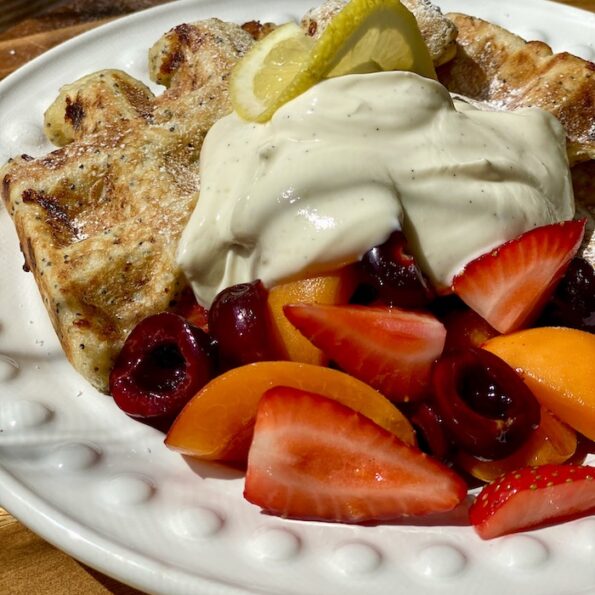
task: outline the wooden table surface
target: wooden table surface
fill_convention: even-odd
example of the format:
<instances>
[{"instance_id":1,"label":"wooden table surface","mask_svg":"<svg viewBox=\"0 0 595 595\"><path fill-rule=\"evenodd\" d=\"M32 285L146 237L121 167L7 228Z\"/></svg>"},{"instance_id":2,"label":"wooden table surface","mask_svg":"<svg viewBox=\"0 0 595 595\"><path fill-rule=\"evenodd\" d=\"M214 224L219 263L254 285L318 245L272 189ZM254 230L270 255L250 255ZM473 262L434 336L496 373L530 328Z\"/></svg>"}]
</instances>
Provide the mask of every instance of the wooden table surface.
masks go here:
<instances>
[{"instance_id":1,"label":"wooden table surface","mask_svg":"<svg viewBox=\"0 0 595 595\"><path fill-rule=\"evenodd\" d=\"M139 595L140 592L81 564L58 550L30 531L0 506L0 594L5 595L101 595L109 594L122 595ZM63 41L115 18L152 6L165 3L169 0L100 0L94 1L78 0L74 2L47 1L41 2L30 1L17 20L5 29L9 17L0 14L0 79L43 52ZM557 0L562 3L595 12L595 0ZM45 6L43 13L39 6ZM30 15L25 19L21 18L26 14Z\"/></svg>"}]
</instances>

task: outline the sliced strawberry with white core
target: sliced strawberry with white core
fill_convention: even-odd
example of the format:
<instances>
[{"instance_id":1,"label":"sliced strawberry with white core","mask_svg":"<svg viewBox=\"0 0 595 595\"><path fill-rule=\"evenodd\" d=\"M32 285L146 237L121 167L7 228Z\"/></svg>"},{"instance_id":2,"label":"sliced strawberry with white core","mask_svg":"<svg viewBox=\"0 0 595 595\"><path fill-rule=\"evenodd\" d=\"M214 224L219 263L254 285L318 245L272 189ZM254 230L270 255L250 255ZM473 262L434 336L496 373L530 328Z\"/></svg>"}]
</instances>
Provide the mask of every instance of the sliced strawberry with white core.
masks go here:
<instances>
[{"instance_id":1,"label":"sliced strawberry with white core","mask_svg":"<svg viewBox=\"0 0 595 595\"><path fill-rule=\"evenodd\" d=\"M270 513L291 518L355 523L376 520L389 520L405 515L415 515L452 510L466 495L466 485L454 472L415 448L409 446L361 414L333 400L316 394L285 387L275 387L266 392L260 401L251 448L249 453L244 495L246 499Z\"/></svg>"},{"instance_id":2,"label":"sliced strawberry with white core","mask_svg":"<svg viewBox=\"0 0 595 595\"><path fill-rule=\"evenodd\" d=\"M440 321L430 314L387 307L347 306L329 306L313 304L292 304L284 307L284 313L293 325L307 338L345 371L355 377L369 384L393 401L400 402L415 400L425 395L429 389L431 369L434 361L441 355L446 337L446 330Z\"/></svg>"},{"instance_id":3,"label":"sliced strawberry with white core","mask_svg":"<svg viewBox=\"0 0 595 595\"><path fill-rule=\"evenodd\" d=\"M529 231L472 261L453 279L453 290L463 301L501 333L507 333L528 325L536 318L563 276L566 269L580 246L584 232L586 219L548 225Z\"/></svg>"},{"instance_id":4,"label":"sliced strawberry with white core","mask_svg":"<svg viewBox=\"0 0 595 595\"><path fill-rule=\"evenodd\" d=\"M506 474L483 489L470 508L469 513L470 522L482 539L489 539L549 522L565 520L575 515L595 510L595 468L587 466L563 465L551 465L528 467Z\"/></svg>"}]
</instances>

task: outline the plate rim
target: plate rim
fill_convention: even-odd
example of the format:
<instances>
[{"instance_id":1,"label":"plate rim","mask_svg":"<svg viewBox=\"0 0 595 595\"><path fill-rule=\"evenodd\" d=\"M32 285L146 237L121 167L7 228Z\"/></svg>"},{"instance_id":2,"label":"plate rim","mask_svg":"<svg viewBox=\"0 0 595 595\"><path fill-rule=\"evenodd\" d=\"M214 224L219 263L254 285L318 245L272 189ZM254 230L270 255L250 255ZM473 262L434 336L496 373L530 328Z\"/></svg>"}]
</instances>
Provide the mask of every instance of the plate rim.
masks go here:
<instances>
[{"instance_id":1,"label":"plate rim","mask_svg":"<svg viewBox=\"0 0 595 595\"><path fill-rule=\"evenodd\" d=\"M172 566L105 537L91 527L72 518L43 499L27 486L16 478L0 462L0 504L24 525L48 542L77 560L132 587L152 592L163 577L162 572L167 571L166 589L168 593L206 592L224 595L240 595L264 593L244 585L240 586L220 578L213 579ZM130 24L160 13L167 13L179 7L215 4L214 0L177 0L139 11L100 26L56 46L22 66L0 82L0 98L4 91L16 85L39 69L79 46L102 37L107 33L127 28ZM524 8L532 10L547 8L569 18L589 21L589 25L595 27L595 13L549 0L523 0ZM483 4L514 5L514 0L479 0ZM77 539L73 539L73 529L77 530ZM274 5L276 0L266 0ZM227 0L231 2L241 2L241 0Z\"/></svg>"}]
</instances>

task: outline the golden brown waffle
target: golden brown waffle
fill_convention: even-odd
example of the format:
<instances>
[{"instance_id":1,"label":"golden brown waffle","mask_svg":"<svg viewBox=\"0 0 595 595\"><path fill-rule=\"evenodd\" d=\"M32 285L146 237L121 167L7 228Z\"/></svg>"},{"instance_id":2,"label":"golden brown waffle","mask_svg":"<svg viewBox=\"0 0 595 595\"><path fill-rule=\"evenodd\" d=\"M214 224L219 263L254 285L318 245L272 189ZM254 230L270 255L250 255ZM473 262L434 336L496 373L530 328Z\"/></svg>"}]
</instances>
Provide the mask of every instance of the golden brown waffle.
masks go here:
<instances>
[{"instance_id":1,"label":"golden brown waffle","mask_svg":"<svg viewBox=\"0 0 595 595\"><path fill-rule=\"evenodd\" d=\"M453 13L447 15L457 26L458 32L456 57L438 70L439 79L450 91L488 103L499 109L513 110L521 107L536 106L553 113L561 122L565 128L568 140L568 152L571 163L595 159L595 64L567 53L554 54L549 46L539 41L527 41L500 27L474 17Z\"/></svg>"},{"instance_id":2,"label":"golden brown waffle","mask_svg":"<svg viewBox=\"0 0 595 595\"><path fill-rule=\"evenodd\" d=\"M169 87L160 97L154 97L146 86L122 72L109 70L96 73L65 87L47 113L45 123L50 138L63 147L38 160L23 156L10 161L0 172L2 196L18 232L27 266L33 273L65 353L76 369L100 390L107 391L109 372L127 334L142 318L170 307L186 283L174 260L179 237L195 203L199 186L197 163L203 137L214 122L230 111L227 82L230 69L252 44L252 37L238 26L213 19L194 24L179 25L163 37L151 51L151 76Z\"/></svg>"}]
</instances>

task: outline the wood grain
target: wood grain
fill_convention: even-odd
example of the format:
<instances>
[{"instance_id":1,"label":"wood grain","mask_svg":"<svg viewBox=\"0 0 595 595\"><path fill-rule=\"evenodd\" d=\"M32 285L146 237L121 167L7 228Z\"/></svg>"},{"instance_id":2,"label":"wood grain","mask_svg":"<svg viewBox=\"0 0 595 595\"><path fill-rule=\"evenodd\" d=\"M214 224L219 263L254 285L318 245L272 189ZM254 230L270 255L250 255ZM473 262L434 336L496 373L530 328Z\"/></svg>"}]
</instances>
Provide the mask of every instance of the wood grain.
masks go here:
<instances>
[{"instance_id":1,"label":"wood grain","mask_svg":"<svg viewBox=\"0 0 595 595\"><path fill-rule=\"evenodd\" d=\"M559 3L564 4L585 10L595 12L595 0L554 0Z\"/></svg>"},{"instance_id":2,"label":"wood grain","mask_svg":"<svg viewBox=\"0 0 595 595\"><path fill-rule=\"evenodd\" d=\"M142 595L141 593L77 562L33 533L0 507L0 594L5 595L69 595L73 594L96 595ZM170 0L99 0L95 2L76 0L59 6L0 33L0 79L31 59L63 41L119 16L162 3ZM595 12L595 0L557 0L561 3Z\"/></svg>"},{"instance_id":3,"label":"wood grain","mask_svg":"<svg viewBox=\"0 0 595 595\"><path fill-rule=\"evenodd\" d=\"M6 512L0 508L0 576L0 592L4 595L51 595L77 593L92 595L143 595L139 592L80 564L66 554L54 548L22 525Z\"/></svg>"},{"instance_id":4,"label":"wood grain","mask_svg":"<svg viewBox=\"0 0 595 595\"><path fill-rule=\"evenodd\" d=\"M0 33L0 80L22 65L46 51L64 41L116 18L144 9L171 1L172 0L102 0L91 2L84 0L78 0L65 4L61 3L34 18L27 19Z\"/></svg>"},{"instance_id":5,"label":"wood grain","mask_svg":"<svg viewBox=\"0 0 595 595\"><path fill-rule=\"evenodd\" d=\"M110 19L99 19L92 22L79 24L65 27L56 31L47 31L30 35L26 37L0 41L0 79L5 77L15 70L35 57L64 41L80 34L99 25L109 22Z\"/></svg>"}]
</instances>

